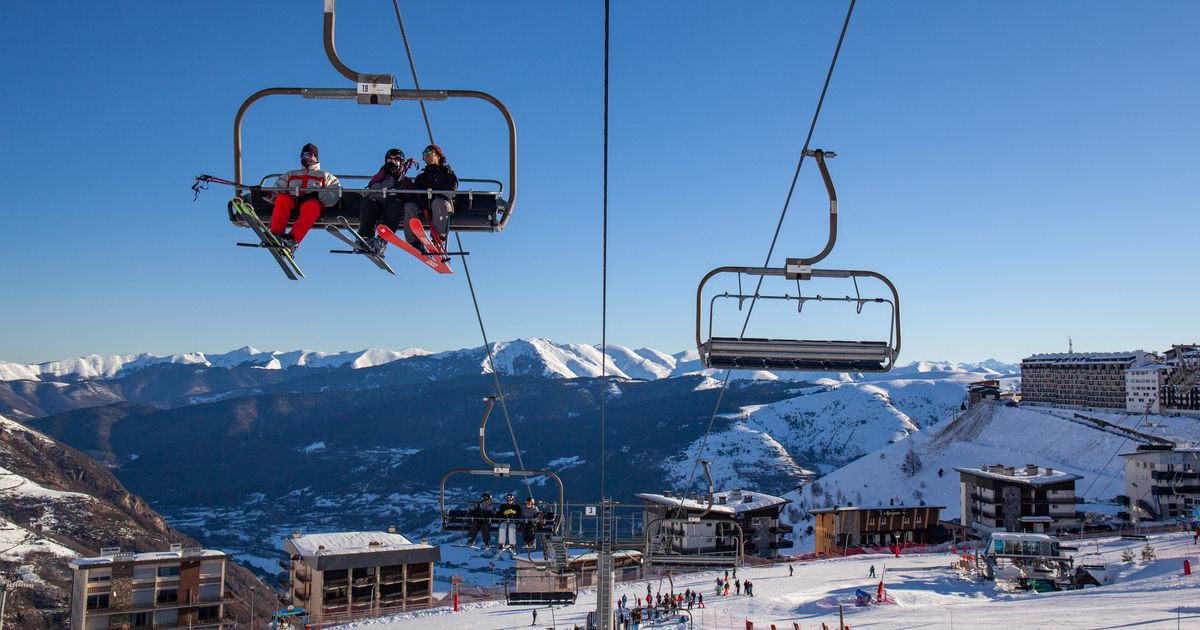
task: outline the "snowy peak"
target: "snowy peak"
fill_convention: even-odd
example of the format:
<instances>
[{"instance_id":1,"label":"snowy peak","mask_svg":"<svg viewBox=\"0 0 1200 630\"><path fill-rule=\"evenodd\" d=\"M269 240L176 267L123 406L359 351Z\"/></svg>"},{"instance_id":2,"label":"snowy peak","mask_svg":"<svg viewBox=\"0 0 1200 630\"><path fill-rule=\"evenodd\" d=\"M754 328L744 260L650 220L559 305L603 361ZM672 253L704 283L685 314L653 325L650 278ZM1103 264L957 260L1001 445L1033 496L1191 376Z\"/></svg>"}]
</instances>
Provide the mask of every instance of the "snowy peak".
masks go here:
<instances>
[{"instance_id":1,"label":"snowy peak","mask_svg":"<svg viewBox=\"0 0 1200 630\"><path fill-rule=\"evenodd\" d=\"M208 354L197 352L169 355L135 354L108 356L91 355L72 359L35 364L20 364L0 361L0 381L31 380L60 381L65 380L111 379L127 375L138 370L160 364L179 364L218 368L230 368L252 366L267 369L285 369L297 366L333 368L347 366L355 369L375 366L406 358L431 354L415 347L397 351L373 348L355 352L337 352L333 353L305 350L285 352L261 351L248 345L225 353Z\"/></svg>"}]
</instances>

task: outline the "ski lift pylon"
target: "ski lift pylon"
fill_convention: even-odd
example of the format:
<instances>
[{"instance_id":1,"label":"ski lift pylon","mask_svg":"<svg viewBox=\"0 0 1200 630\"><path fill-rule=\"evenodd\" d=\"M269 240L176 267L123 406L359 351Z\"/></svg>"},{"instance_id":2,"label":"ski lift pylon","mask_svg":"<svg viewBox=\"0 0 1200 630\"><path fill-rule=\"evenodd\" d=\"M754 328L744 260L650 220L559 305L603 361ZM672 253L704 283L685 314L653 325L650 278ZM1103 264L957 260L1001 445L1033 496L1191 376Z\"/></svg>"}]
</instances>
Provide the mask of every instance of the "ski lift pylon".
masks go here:
<instances>
[{"instance_id":1,"label":"ski lift pylon","mask_svg":"<svg viewBox=\"0 0 1200 630\"><path fill-rule=\"evenodd\" d=\"M895 286L886 276L876 272L861 270L819 269L812 267L831 252L836 242L838 205L836 191L825 161L837 154L820 150L808 150L805 155L815 158L830 200L829 231L826 245L817 255L807 258L787 258L783 267L722 266L712 270L703 277L697 289L696 308L696 343L702 365L711 368L823 371L883 372L892 369L899 352L901 338L899 294ZM883 304L890 307L891 322L886 341L786 339L716 336L713 331L713 314L717 300L736 299L739 307L747 300L773 300L796 301L798 315L802 315L805 303L832 301L853 304L858 314L867 304ZM804 296L800 290L800 282L814 278L831 278L850 279L854 284L855 294L836 297L816 295ZM797 295L755 292L746 294L741 288L741 275L760 278L780 277L797 282ZM704 325L704 288L711 279L724 274L737 274L739 290L735 293L725 292L713 295L709 302L707 326ZM890 292L890 297L863 297L858 285L858 278L872 278L884 284Z\"/></svg>"}]
</instances>

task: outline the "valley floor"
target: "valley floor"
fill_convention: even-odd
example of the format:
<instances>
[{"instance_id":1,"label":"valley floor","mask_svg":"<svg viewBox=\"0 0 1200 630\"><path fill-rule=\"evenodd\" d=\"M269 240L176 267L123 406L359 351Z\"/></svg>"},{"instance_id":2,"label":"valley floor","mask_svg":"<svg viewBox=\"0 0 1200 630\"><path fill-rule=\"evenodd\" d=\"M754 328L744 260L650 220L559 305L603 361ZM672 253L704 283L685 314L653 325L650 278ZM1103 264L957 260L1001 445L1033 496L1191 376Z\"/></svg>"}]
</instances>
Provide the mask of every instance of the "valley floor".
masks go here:
<instances>
[{"instance_id":1,"label":"valley floor","mask_svg":"<svg viewBox=\"0 0 1200 630\"><path fill-rule=\"evenodd\" d=\"M951 628L983 628L994 627L1106 629L1200 628L1200 575L1183 576L1185 558L1195 566L1199 549L1188 534L1163 534L1149 539L1158 558L1148 563L1121 561L1122 549L1140 550L1143 544L1112 538L1089 542L1080 552L1090 554L1083 562L1104 561L1116 576L1116 583L1103 587L1043 594L1006 590L1003 585L965 577L950 566L959 557L948 553L895 557L876 555L794 563L795 574L789 578L786 565L739 570L738 577L753 579L756 596L712 596L718 572L696 573L674 579L677 593L689 588L704 592L707 608L693 610L695 628L742 630L750 620L756 629L791 628L794 621L806 629L837 626L839 604L844 606L846 624L852 629ZM472 604L456 614L445 609L356 622L342 627L378 630L397 628L465 628L494 629L531 627L531 607L509 607L499 602ZM595 590L581 592L576 606L539 610L537 628L569 629L584 624L588 610L595 608ZM853 605L856 588L874 593L876 581L867 577L871 564L884 573L887 592L896 603L863 607ZM619 583L616 597L644 595L647 582ZM688 627L679 623L649 627ZM658 590L658 579L649 585Z\"/></svg>"}]
</instances>

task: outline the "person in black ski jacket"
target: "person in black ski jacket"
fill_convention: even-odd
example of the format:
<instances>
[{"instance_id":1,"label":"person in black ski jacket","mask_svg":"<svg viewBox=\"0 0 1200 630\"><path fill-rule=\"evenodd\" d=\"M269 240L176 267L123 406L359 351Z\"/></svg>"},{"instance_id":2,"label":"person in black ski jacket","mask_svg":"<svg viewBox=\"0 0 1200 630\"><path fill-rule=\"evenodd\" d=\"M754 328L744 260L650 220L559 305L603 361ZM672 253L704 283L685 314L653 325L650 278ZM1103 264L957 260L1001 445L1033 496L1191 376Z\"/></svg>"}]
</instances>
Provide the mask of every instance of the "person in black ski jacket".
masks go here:
<instances>
[{"instance_id":1,"label":"person in black ski jacket","mask_svg":"<svg viewBox=\"0 0 1200 630\"><path fill-rule=\"evenodd\" d=\"M483 549L489 549L491 533L491 520L494 516L494 505L490 493L484 493L479 501L474 504L469 512L470 522L467 545L474 547L476 536L482 532Z\"/></svg>"},{"instance_id":2,"label":"person in black ski jacket","mask_svg":"<svg viewBox=\"0 0 1200 630\"><path fill-rule=\"evenodd\" d=\"M458 189L458 178L447 161L443 151L438 145L432 144L425 148L422 155L426 167L414 178L411 189L422 192L408 195L408 200L404 207L405 213L404 224L406 240L419 250L423 249L409 225L412 218L423 218L428 212L431 226L444 241L446 239L450 218L454 212L453 197L448 194L434 194L432 200L425 191L434 190L450 191Z\"/></svg>"},{"instance_id":3,"label":"person in black ski jacket","mask_svg":"<svg viewBox=\"0 0 1200 630\"><path fill-rule=\"evenodd\" d=\"M536 505L532 497L527 497L521 511L523 542L526 549L531 551L534 547L535 533L538 524L541 520L541 512Z\"/></svg>"},{"instance_id":4,"label":"person in black ski jacket","mask_svg":"<svg viewBox=\"0 0 1200 630\"><path fill-rule=\"evenodd\" d=\"M385 241L376 234L377 225L381 222L394 232L398 230L404 215L403 200L393 195L386 195L382 190L394 191L411 187L412 181L405 175L406 165L411 163L400 149L392 148L386 152L383 164L378 172L370 180L367 187L372 191L365 194L360 207L358 233L371 247L374 253L382 255L385 248Z\"/></svg>"}]
</instances>

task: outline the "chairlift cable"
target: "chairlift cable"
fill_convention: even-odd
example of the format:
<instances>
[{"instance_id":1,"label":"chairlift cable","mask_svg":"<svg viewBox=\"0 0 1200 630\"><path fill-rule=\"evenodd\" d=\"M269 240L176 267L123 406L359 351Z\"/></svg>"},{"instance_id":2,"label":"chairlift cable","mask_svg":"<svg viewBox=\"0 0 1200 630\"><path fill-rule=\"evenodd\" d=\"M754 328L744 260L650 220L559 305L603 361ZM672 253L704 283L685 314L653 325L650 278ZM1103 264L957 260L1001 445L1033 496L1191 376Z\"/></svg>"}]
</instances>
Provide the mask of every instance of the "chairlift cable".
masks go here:
<instances>
[{"instance_id":1,"label":"chairlift cable","mask_svg":"<svg viewBox=\"0 0 1200 630\"><path fill-rule=\"evenodd\" d=\"M602 333L601 349L600 444L600 502L605 501L605 475L606 445L605 441L606 403L608 392L606 374L607 359L606 330L607 296L607 236L608 214L608 155L609 133L609 84L610 0L604 0L604 62L603 113L602 207L602 262L601 311Z\"/></svg>"},{"instance_id":2,"label":"chairlift cable","mask_svg":"<svg viewBox=\"0 0 1200 630\"><path fill-rule=\"evenodd\" d=\"M392 0L393 5L408 60L414 84L415 89L421 90L412 54L398 2L398 0ZM418 99L426 128L430 144L435 144L434 137L432 131L425 104L423 99Z\"/></svg>"},{"instance_id":3,"label":"chairlift cable","mask_svg":"<svg viewBox=\"0 0 1200 630\"><path fill-rule=\"evenodd\" d=\"M479 305L466 256L462 256L462 264L484 345L500 405L513 446L519 470L526 471L521 450L512 423L500 377ZM411 49L406 34L401 12L397 0L393 0L393 5L399 26L415 88L420 89L418 75ZM428 136L431 144L434 144L434 137L423 99L420 103ZM529 497L534 499L531 482L528 477L523 477ZM460 234L456 230L455 237L459 251L463 251Z\"/></svg>"},{"instance_id":4,"label":"chairlift cable","mask_svg":"<svg viewBox=\"0 0 1200 630\"><path fill-rule=\"evenodd\" d=\"M794 174L769 247L763 267L768 267L775 248L798 181L798 178L810 145L836 65L853 12L857 0L851 0L839 36L807 134ZM687 482L683 490L684 496L693 483L700 461L703 456L732 372L732 368L727 368L719 394ZM744 336L754 309L765 276L760 275L739 336Z\"/></svg>"}]
</instances>

